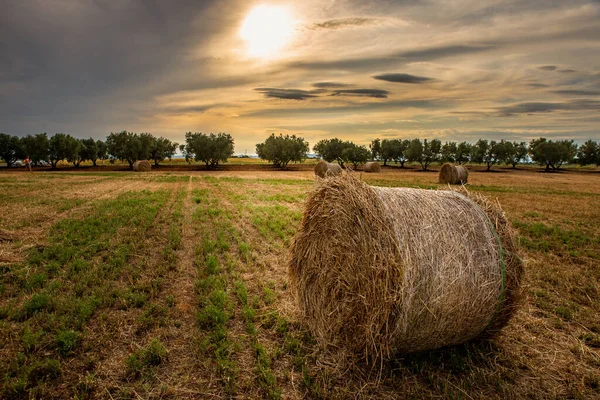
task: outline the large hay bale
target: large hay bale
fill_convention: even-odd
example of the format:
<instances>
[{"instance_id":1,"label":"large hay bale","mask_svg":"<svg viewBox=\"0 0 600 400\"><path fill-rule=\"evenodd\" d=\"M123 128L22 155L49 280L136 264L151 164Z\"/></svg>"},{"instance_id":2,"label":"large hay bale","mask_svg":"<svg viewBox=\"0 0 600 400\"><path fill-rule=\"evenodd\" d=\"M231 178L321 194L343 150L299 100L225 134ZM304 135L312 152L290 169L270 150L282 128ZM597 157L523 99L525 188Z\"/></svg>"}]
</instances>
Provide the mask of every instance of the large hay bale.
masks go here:
<instances>
[{"instance_id":1,"label":"large hay bale","mask_svg":"<svg viewBox=\"0 0 600 400\"><path fill-rule=\"evenodd\" d=\"M137 172L147 172L151 171L151 165L149 161L147 160L138 160L140 161L136 161L133 165L133 170Z\"/></svg>"},{"instance_id":2,"label":"large hay bale","mask_svg":"<svg viewBox=\"0 0 600 400\"><path fill-rule=\"evenodd\" d=\"M439 183L446 184L466 184L468 181L468 170L463 166L458 165L458 166L446 163L441 167L439 174Z\"/></svg>"},{"instance_id":3,"label":"large hay bale","mask_svg":"<svg viewBox=\"0 0 600 400\"><path fill-rule=\"evenodd\" d=\"M316 164L315 169L315 175L316 175L322 178L330 177L335 176L341 174L342 170L341 166L337 164L331 163L321 160Z\"/></svg>"},{"instance_id":4,"label":"large hay bale","mask_svg":"<svg viewBox=\"0 0 600 400\"><path fill-rule=\"evenodd\" d=\"M377 173L381 171L381 165L377 162L366 162L364 166L364 172L370 172Z\"/></svg>"},{"instance_id":5,"label":"large hay bale","mask_svg":"<svg viewBox=\"0 0 600 400\"><path fill-rule=\"evenodd\" d=\"M516 252L512 230L499 207L491 205L481 198L452 191L437 191L407 188L388 188L372 187L347 174L321 182L314 188L307 201L301 226L292 245L289 269L292 287L298 298L302 318L318 341L326 347L344 350L367 360L387 358L397 354L424 351L457 344L497 331L507 323L513 312L519 294L523 265Z\"/></svg>"}]
</instances>

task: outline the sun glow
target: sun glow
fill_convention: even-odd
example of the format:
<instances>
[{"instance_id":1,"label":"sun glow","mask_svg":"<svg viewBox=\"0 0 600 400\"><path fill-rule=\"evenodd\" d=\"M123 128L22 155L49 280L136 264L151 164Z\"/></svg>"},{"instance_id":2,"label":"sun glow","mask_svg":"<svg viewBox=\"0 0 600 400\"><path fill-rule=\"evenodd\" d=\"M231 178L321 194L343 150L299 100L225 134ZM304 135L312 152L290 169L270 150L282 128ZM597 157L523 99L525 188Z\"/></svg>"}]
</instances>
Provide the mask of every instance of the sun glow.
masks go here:
<instances>
[{"instance_id":1,"label":"sun glow","mask_svg":"<svg viewBox=\"0 0 600 400\"><path fill-rule=\"evenodd\" d=\"M294 22L289 9L281 6L259 5L252 9L244 21L239 32L242 39L246 42L247 48L247 54L253 57L264 58L268 58L273 56L288 43L293 33L294 27Z\"/></svg>"}]
</instances>

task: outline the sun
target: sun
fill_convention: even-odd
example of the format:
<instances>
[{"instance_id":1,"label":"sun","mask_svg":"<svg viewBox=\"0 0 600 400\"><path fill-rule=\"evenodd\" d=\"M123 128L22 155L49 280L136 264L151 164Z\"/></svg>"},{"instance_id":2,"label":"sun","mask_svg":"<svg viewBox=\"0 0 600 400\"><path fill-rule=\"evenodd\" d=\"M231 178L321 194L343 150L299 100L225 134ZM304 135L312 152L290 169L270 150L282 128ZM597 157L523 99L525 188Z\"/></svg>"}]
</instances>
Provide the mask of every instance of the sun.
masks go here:
<instances>
[{"instance_id":1,"label":"sun","mask_svg":"<svg viewBox=\"0 0 600 400\"><path fill-rule=\"evenodd\" d=\"M294 21L291 13L289 9L282 6L264 5L260 5L253 8L246 17L239 32L241 38L245 41L247 46L246 51L249 56L260 58L269 58L273 56L289 42L294 30Z\"/></svg>"}]
</instances>

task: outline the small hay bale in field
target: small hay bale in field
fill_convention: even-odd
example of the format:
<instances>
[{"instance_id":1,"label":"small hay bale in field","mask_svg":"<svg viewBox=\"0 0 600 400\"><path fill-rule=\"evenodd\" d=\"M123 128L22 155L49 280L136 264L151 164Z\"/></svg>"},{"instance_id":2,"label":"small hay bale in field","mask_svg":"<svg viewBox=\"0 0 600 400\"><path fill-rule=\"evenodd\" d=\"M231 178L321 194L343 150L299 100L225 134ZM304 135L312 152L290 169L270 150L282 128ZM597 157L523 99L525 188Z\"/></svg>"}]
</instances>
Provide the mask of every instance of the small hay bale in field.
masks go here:
<instances>
[{"instance_id":1,"label":"small hay bale in field","mask_svg":"<svg viewBox=\"0 0 600 400\"><path fill-rule=\"evenodd\" d=\"M479 197L452 191L437 191L407 188L370 187L347 173L318 183L308 197L301 226L292 245L289 269L291 285L298 298L302 318L318 341L326 348L343 350L365 360L385 359L398 354L425 351L458 344L497 331L505 325L512 315L519 296L523 264L517 255L512 229L500 208Z\"/></svg>"},{"instance_id":2,"label":"small hay bale in field","mask_svg":"<svg viewBox=\"0 0 600 400\"><path fill-rule=\"evenodd\" d=\"M377 173L381 171L381 165L377 162L366 162L364 166L364 172L372 172Z\"/></svg>"},{"instance_id":3,"label":"small hay bale in field","mask_svg":"<svg viewBox=\"0 0 600 400\"><path fill-rule=\"evenodd\" d=\"M330 177L335 176L341 174L342 170L341 166L337 164L331 163L322 160L317 163L315 167L315 175L316 175L322 178Z\"/></svg>"},{"instance_id":4,"label":"small hay bale in field","mask_svg":"<svg viewBox=\"0 0 600 400\"><path fill-rule=\"evenodd\" d=\"M137 172L147 172L151 171L151 165L149 161L147 160L138 160L140 161L136 161L133 165L133 170Z\"/></svg>"},{"instance_id":5,"label":"small hay bale in field","mask_svg":"<svg viewBox=\"0 0 600 400\"><path fill-rule=\"evenodd\" d=\"M458 166L445 163L441 168L439 174L439 183L446 184L466 184L468 180L468 170L463 166L458 165Z\"/></svg>"}]
</instances>

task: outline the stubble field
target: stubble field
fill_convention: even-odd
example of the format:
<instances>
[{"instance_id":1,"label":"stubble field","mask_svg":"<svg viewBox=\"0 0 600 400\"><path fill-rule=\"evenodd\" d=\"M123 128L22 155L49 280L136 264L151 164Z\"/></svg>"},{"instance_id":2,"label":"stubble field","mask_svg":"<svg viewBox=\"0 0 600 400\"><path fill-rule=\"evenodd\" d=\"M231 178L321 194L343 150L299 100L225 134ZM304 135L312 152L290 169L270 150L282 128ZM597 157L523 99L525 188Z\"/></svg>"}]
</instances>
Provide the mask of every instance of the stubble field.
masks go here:
<instances>
[{"instance_id":1,"label":"stubble field","mask_svg":"<svg viewBox=\"0 0 600 400\"><path fill-rule=\"evenodd\" d=\"M471 173L469 189L498 200L517 230L526 269L524 305L504 331L494 339L397 359L370 377L360 369L341 370L335 360L323 353L299 321L287 276L288 249L302 216L303 203L314 183L312 170L267 172L238 170L136 174L127 172L0 172L0 398L467 398L600 398L600 174L587 172L547 174L526 170ZM379 174L361 174L362 179L373 185L437 188L437 174L388 168Z\"/></svg>"}]
</instances>

